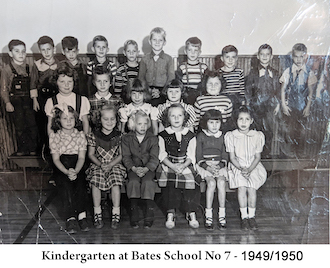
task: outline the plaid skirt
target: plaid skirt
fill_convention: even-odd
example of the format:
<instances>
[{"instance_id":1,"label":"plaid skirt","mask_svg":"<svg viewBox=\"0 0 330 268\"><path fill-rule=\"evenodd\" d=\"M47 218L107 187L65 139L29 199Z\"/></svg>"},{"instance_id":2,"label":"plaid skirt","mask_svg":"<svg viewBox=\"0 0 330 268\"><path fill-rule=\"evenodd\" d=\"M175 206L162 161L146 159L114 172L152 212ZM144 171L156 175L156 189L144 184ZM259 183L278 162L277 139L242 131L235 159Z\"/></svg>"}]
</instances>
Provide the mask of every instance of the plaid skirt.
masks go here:
<instances>
[{"instance_id":1,"label":"plaid skirt","mask_svg":"<svg viewBox=\"0 0 330 268\"><path fill-rule=\"evenodd\" d=\"M186 189L195 189L197 183L198 186L202 178L196 173L196 172L192 164L191 164L186 168L183 170L182 174L178 174L174 172L174 170L163 164L160 164L157 169L156 172L156 176L159 187L165 187L167 186L167 182L171 181L175 183L174 184L175 188Z\"/></svg>"}]
</instances>

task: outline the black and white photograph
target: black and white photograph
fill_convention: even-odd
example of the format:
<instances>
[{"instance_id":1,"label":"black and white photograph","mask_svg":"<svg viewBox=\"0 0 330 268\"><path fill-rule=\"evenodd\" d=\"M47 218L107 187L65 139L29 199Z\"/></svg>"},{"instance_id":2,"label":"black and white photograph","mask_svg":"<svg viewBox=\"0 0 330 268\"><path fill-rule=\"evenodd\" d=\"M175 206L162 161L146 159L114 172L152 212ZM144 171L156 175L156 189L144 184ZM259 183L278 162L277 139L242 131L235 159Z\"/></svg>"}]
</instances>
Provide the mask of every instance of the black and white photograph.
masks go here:
<instances>
[{"instance_id":1,"label":"black and white photograph","mask_svg":"<svg viewBox=\"0 0 330 268\"><path fill-rule=\"evenodd\" d=\"M156 266L161 265L203 265L242 264L251 266L317 264L325 263L329 249L330 111L330 2L326 0L166 0L115 1L111 0L29 0L0 0L0 233L0 262L23 264L29 262L51 267L60 265L89 266L101 264Z\"/></svg>"}]
</instances>

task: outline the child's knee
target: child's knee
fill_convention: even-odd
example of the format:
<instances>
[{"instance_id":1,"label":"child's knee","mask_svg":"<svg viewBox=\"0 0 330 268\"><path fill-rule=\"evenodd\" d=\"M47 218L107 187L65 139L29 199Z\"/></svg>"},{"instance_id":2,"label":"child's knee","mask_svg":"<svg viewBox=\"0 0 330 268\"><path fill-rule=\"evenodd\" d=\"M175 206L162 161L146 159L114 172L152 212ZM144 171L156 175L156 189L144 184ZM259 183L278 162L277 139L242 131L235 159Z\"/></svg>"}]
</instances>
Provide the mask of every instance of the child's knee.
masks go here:
<instances>
[{"instance_id":1,"label":"child's knee","mask_svg":"<svg viewBox=\"0 0 330 268\"><path fill-rule=\"evenodd\" d=\"M209 177L205 178L205 179L207 183L207 187L208 189L212 189L214 190L216 186L216 182L214 178L210 177Z\"/></svg>"}]
</instances>

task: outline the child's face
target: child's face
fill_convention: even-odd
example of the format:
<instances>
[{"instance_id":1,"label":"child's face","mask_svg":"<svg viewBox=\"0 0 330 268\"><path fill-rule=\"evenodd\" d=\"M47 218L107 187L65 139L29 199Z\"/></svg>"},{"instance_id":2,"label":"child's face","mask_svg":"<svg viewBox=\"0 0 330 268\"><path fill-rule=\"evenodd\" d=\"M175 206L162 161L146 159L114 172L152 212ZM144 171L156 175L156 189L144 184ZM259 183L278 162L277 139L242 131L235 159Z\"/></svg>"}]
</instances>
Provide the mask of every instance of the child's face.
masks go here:
<instances>
[{"instance_id":1,"label":"child's face","mask_svg":"<svg viewBox=\"0 0 330 268\"><path fill-rule=\"evenodd\" d=\"M135 130L138 135L142 135L146 134L146 132L148 128L148 119L145 117L139 116L137 117L136 118L136 123Z\"/></svg>"},{"instance_id":2,"label":"child's face","mask_svg":"<svg viewBox=\"0 0 330 268\"><path fill-rule=\"evenodd\" d=\"M155 53L158 52L158 53L162 51L163 47L166 43L166 42L162 34L158 33L154 33L149 41L150 44L152 48Z\"/></svg>"},{"instance_id":3,"label":"child's face","mask_svg":"<svg viewBox=\"0 0 330 268\"><path fill-rule=\"evenodd\" d=\"M144 97L143 92L132 91L131 96L131 98L132 102L136 105L142 105L144 101Z\"/></svg>"},{"instance_id":4,"label":"child's face","mask_svg":"<svg viewBox=\"0 0 330 268\"><path fill-rule=\"evenodd\" d=\"M169 124L170 122L171 127L177 129L182 127L183 126L184 118L184 111L182 108L178 107L173 107L175 108L170 108L168 115L169 119Z\"/></svg>"},{"instance_id":5,"label":"child's face","mask_svg":"<svg viewBox=\"0 0 330 268\"><path fill-rule=\"evenodd\" d=\"M109 50L107 43L104 41L96 41L93 47L92 48L93 51L96 55L97 56L102 58L105 57Z\"/></svg>"},{"instance_id":6,"label":"child's face","mask_svg":"<svg viewBox=\"0 0 330 268\"><path fill-rule=\"evenodd\" d=\"M293 61L294 64L298 66L297 67L301 68L304 65L307 58L307 56L306 52L302 51L298 51L294 50L293 53L292 57Z\"/></svg>"},{"instance_id":7,"label":"child's face","mask_svg":"<svg viewBox=\"0 0 330 268\"><path fill-rule=\"evenodd\" d=\"M105 110L101 112L101 121L102 129L108 132L112 132L112 131L116 126L117 121L116 119L116 115L114 111L112 110Z\"/></svg>"},{"instance_id":8,"label":"child's face","mask_svg":"<svg viewBox=\"0 0 330 268\"><path fill-rule=\"evenodd\" d=\"M246 133L250 130L250 127L253 122L253 120L250 115L249 113L241 112L238 117L237 122L238 128L241 132Z\"/></svg>"},{"instance_id":9,"label":"child's face","mask_svg":"<svg viewBox=\"0 0 330 268\"><path fill-rule=\"evenodd\" d=\"M96 87L98 92L101 93L105 93L109 92L109 90L111 83L110 78L108 74L96 74L94 77L94 83Z\"/></svg>"},{"instance_id":10,"label":"child's face","mask_svg":"<svg viewBox=\"0 0 330 268\"><path fill-rule=\"evenodd\" d=\"M220 77L209 77L206 86L206 90L208 94L213 95L219 95L221 90L221 82L219 78Z\"/></svg>"},{"instance_id":11,"label":"child's face","mask_svg":"<svg viewBox=\"0 0 330 268\"><path fill-rule=\"evenodd\" d=\"M70 49L70 50L67 48L66 47L63 51L64 56L65 54L66 59L72 63L77 61L77 59L79 51L77 48Z\"/></svg>"},{"instance_id":12,"label":"child's face","mask_svg":"<svg viewBox=\"0 0 330 268\"><path fill-rule=\"evenodd\" d=\"M137 57L139 52L136 46L132 44L128 44L130 45L127 45L126 50L124 50L124 54L129 62L135 62L137 61Z\"/></svg>"},{"instance_id":13,"label":"child's face","mask_svg":"<svg viewBox=\"0 0 330 268\"><path fill-rule=\"evenodd\" d=\"M74 128L75 124L75 119L74 114L69 112L67 115L63 112L62 113L60 117L60 123L62 127L62 129L66 130L70 130Z\"/></svg>"},{"instance_id":14,"label":"child's face","mask_svg":"<svg viewBox=\"0 0 330 268\"><path fill-rule=\"evenodd\" d=\"M60 74L57 80L57 84L59 91L60 94L65 95L70 95L72 92L74 86L74 82L73 77L70 77L66 75L62 74L61 76Z\"/></svg>"},{"instance_id":15,"label":"child's face","mask_svg":"<svg viewBox=\"0 0 330 268\"><path fill-rule=\"evenodd\" d=\"M216 119L217 120L211 119L207 121L207 126L208 130L211 134L215 134L220 130L221 124L220 120Z\"/></svg>"},{"instance_id":16,"label":"child's face","mask_svg":"<svg viewBox=\"0 0 330 268\"><path fill-rule=\"evenodd\" d=\"M229 69L234 69L236 67L237 61L238 60L237 53L233 51L227 53L223 56L221 56L221 60L223 61L225 66Z\"/></svg>"},{"instance_id":17,"label":"child's face","mask_svg":"<svg viewBox=\"0 0 330 268\"><path fill-rule=\"evenodd\" d=\"M257 56L257 57L259 60L261 64L261 65L266 66L268 66L273 57L271 52L270 49L262 49L258 55Z\"/></svg>"},{"instance_id":18,"label":"child's face","mask_svg":"<svg viewBox=\"0 0 330 268\"><path fill-rule=\"evenodd\" d=\"M195 62L197 61L199 56L200 56L201 51L199 47L191 45L190 43L185 50L185 52L187 56L189 62Z\"/></svg>"},{"instance_id":19,"label":"child's face","mask_svg":"<svg viewBox=\"0 0 330 268\"><path fill-rule=\"evenodd\" d=\"M26 58L26 49L24 45L16 45L18 46L14 46L12 50L9 53L10 56L16 64L20 65L23 64Z\"/></svg>"},{"instance_id":20,"label":"child's face","mask_svg":"<svg viewBox=\"0 0 330 268\"><path fill-rule=\"evenodd\" d=\"M50 60L54 57L55 51L55 49L51 44L47 43L45 44L43 44L39 46L40 53L41 53L43 58L46 60Z\"/></svg>"},{"instance_id":21,"label":"child's face","mask_svg":"<svg viewBox=\"0 0 330 268\"><path fill-rule=\"evenodd\" d=\"M173 103L177 103L180 102L181 98L181 89L179 88L168 88L167 93L168 100Z\"/></svg>"}]
</instances>

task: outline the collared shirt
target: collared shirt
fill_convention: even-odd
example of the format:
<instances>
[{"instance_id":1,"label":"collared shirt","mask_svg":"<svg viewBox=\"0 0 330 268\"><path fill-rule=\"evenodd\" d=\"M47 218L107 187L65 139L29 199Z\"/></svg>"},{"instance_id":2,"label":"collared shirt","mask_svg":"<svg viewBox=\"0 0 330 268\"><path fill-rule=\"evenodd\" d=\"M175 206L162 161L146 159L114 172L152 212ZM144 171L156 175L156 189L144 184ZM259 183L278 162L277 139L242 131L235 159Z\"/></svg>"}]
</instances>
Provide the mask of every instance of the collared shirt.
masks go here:
<instances>
[{"instance_id":1,"label":"collared shirt","mask_svg":"<svg viewBox=\"0 0 330 268\"><path fill-rule=\"evenodd\" d=\"M4 102L5 103L6 103L10 102L9 95L11 90L11 86L14 76L14 75L9 64L7 65L5 65L1 72L1 96ZM15 69L19 75L28 76L27 72L26 71L26 65L25 61L22 65L18 65L12 61L11 62L12 64Z\"/></svg>"},{"instance_id":2,"label":"collared shirt","mask_svg":"<svg viewBox=\"0 0 330 268\"><path fill-rule=\"evenodd\" d=\"M151 171L155 171L159 163L158 157L159 151L158 141L158 137L147 131L146 134L141 142L139 142L136 136L135 132L132 131L122 137L122 160L125 167L129 170L134 166L139 167L147 167Z\"/></svg>"},{"instance_id":3,"label":"collared shirt","mask_svg":"<svg viewBox=\"0 0 330 268\"><path fill-rule=\"evenodd\" d=\"M266 70L268 73L269 77L273 78L273 74L272 69L268 67L266 68L259 64L258 68L259 70L259 77L262 77L266 75Z\"/></svg>"},{"instance_id":4,"label":"collared shirt","mask_svg":"<svg viewBox=\"0 0 330 268\"><path fill-rule=\"evenodd\" d=\"M31 98L36 97L38 97L38 90L40 90L43 88L48 88L50 83L49 80L54 73L57 68L59 61L55 58L54 57L54 62L52 64L48 64L44 59L45 58L42 58L36 61L35 61L31 71L31 79L30 94Z\"/></svg>"},{"instance_id":5,"label":"collared shirt","mask_svg":"<svg viewBox=\"0 0 330 268\"><path fill-rule=\"evenodd\" d=\"M293 64L292 67L292 71L290 74L290 67L285 70L280 78L280 83L289 83L290 78L291 74L294 82L297 77L298 80L298 85L303 85L305 80L304 78L306 74L307 76L308 74L308 81L307 79L308 87L317 83L317 78L314 73L313 71L309 71L309 74L305 63L300 69L296 64ZM297 76L297 74L298 75L298 79Z\"/></svg>"},{"instance_id":6,"label":"collared shirt","mask_svg":"<svg viewBox=\"0 0 330 268\"><path fill-rule=\"evenodd\" d=\"M110 91L105 97L101 97L97 91L95 94L88 99L90 103L91 107L91 112L97 110L103 106L106 105L112 105L116 107L118 109L123 106L123 103L121 98L111 94Z\"/></svg>"},{"instance_id":7,"label":"collared shirt","mask_svg":"<svg viewBox=\"0 0 330 268\"><path fill-rule=\"evenodd\" d=\"M148 103L144 103L140 106L136 106L131 103L130 104L126 104L124 107L120 108L118 112L120 117L120 121L123 123L125 123L127 122L129 117L136 111L140 110L144 112L148 115L149 115L151 120L157 120L158 110L157 108Z\"/></svg>"},{"instance_id":8,"label":"collared shirt","mask_svg":"<svg viewBox=\"0 0 330 268\"><path fill-rule=\"evenodd\" d=\"M169 82L175 78L174 68L173 61L172 57L162 51L159 53L159 57L156 62L154 59L155 54L152 50L152 52L145 55L142 59L140 63L139 75L138 78L143 81L145 81L150 87L154 86L155 87L162 87L166 86Z\"/></svg>"}]
</instances>

